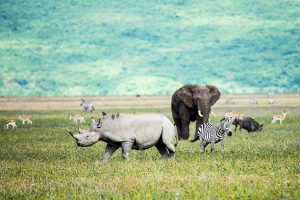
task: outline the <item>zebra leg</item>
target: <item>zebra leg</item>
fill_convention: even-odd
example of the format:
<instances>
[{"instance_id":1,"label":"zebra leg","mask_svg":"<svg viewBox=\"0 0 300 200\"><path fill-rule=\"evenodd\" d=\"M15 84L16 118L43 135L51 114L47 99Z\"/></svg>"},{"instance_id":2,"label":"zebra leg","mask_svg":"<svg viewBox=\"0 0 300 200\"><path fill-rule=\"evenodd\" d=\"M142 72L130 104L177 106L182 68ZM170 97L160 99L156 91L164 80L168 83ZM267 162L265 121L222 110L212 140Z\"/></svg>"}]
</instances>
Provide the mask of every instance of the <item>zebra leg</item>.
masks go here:
<instances>
[{"instance_id":1,"label":"zebra leg","mask_svg":"<svg viewBox=\"0 0 300 200\"><path fill-rule=\"evenodd\" d=\"M211 152L213 152L214 148L214 142L215 141L211 142Z\"/></svg>"},{"instance_id":2,"label":"zebra leg","mask_svg":"<svg viewBox=\"0 0 300 200\"><path fill-rule=\"evenodd\" d=\"M201 153L204 154L205 153L205 149L208 144L207 142L202 142L201 145L201 151L202 149Z\"/></svg>"},{"instance_id":3,"label":"zebra leg","mask_svg":"<svg viewBox=\"0 0 300 200\"><path fill-rule=\"evenodd\" d=\"M221 142L221 150L224 154L224 138Z\"/></svg>"}]
</instances>

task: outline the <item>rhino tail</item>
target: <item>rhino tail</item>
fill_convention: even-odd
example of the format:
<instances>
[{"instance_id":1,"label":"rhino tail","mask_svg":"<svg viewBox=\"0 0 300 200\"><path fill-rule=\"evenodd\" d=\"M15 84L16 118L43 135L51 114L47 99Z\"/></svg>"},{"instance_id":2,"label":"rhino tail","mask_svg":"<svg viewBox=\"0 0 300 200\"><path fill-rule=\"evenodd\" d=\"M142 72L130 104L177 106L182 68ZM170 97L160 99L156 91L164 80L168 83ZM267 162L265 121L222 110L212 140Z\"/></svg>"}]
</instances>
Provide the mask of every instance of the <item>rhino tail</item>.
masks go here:
<instances>
[{"instance_id":1,"label":"rhino tail","mask_svg":"<svg viewBox=\"0 0 300 200\"><path fill-rule=\"evenodd\" d=\"M174 144L175 146L176 148L178 144L178 138L176 134L175 135L176 143Z\"/></svg>"}]
</instances>

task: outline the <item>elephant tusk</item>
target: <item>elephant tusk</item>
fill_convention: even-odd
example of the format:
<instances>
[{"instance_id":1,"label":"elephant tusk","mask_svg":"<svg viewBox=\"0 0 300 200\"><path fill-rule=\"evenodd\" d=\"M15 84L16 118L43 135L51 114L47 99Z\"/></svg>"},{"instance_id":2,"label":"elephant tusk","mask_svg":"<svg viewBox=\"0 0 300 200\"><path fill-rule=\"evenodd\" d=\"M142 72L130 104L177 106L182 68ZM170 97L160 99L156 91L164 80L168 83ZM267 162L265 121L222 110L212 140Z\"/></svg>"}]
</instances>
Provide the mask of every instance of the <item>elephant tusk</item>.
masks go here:
<instances>
[{"instance_id":1,"label":"elephant tusk","mask_svg":"<svg viewBox=\"0 0 300 200\"><path fill-rule=\"evenodd\" d=\"M198 110L198 114L201 118L202 117L204 116L202 115L200 110Z\"/></svg>"},{"instance_id":2,"label":"elephant tusk","mask_svg":"<svg viewBox=\"0 0 300 200\"><path fill-rule=\"evenodd\" d=\"M211 110L211 114L215 117L216 117L215 113L212 111Z\"/></svg>"}]
</instances>

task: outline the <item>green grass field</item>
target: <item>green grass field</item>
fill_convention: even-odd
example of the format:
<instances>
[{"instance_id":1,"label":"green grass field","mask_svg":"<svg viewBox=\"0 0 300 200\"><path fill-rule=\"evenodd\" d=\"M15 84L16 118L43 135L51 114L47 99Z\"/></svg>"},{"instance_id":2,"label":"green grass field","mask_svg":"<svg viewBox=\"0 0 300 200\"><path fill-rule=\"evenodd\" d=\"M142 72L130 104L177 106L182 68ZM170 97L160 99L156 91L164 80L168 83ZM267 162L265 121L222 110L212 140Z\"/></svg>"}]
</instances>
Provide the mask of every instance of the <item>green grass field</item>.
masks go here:
<instances>
[{"instance_id":1,"label":"green grass field","mask_svg":"<svg viewBox=\"0 0 300 200\"><path fill-rule=\"evenodd\" d=\"M14 130L3 128L4 121L17 116L26 111L0 111L1 132L0 137L0 199L296 199L300 199L299 154L299 146L300 142L299 129L300 114L290 114L281 126L270 124L270 116L264 115L255 118L266 125L261 133L248 134L244 131L234 133L231 138L227 137L225 141L225 153L221 153L219 143L213 153L208 153L209 145L205 156L200 154L199 142L191 143L184 141L179 141L175 159L162 160L156 149L152 148L145 151L132 151L128 161L123 161L119 149L107 164L102 163L104 152L105 143L101 142L89 148L80 148L76 146L74 140L63 130L67 127L75 129L75 125L68 119L68 111L37 111L31 112L33 116L33 126L24 126L17 120L18 129ZM85 113L86 121L90 115ZM190 130L194 132L194 123Z\"/></svg>"}]
</instances>

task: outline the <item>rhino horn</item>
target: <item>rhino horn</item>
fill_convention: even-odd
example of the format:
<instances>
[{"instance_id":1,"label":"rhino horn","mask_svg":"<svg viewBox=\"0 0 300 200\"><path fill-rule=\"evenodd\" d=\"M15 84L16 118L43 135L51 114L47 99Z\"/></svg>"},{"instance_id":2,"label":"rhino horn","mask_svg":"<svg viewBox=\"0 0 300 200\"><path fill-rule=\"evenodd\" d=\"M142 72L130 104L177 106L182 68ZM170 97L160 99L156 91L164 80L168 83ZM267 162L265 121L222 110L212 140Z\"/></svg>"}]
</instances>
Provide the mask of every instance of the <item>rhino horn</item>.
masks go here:
<instances>
[{"instance_id":1,"label":"rhino horn","mask_svg":"<svg viewBox=\"0 0 300 200\"><path fill-rule=\"evenodd\" d=\"M75 134L71 131L67 129L65 130L75 139L77 139Z\"/></svg>"}]
</instances>

